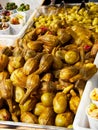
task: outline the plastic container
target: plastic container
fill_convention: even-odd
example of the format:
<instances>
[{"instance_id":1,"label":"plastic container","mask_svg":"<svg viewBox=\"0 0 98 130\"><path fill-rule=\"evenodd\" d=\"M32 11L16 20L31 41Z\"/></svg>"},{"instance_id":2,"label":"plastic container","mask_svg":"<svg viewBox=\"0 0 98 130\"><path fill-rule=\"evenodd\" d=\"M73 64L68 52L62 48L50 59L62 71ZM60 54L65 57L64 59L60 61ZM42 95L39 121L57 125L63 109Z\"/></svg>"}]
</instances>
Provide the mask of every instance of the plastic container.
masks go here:
<instances>
[{"instance_id":1,"label":"plastic container","mask_svg":"<svg viewBox=\"0 0 98 130\"><path fill-rule=\"evenodd\" d=\"M17 10L18 13L25 13L26 17L26 19L27 21L30 15L30 10L25 11L21 12L23 11L19 11Z\"/></svg>"},{"instance_id":2,"label":"plastic container","mask_svg":"<svg viewBox=\"0 0 98 130\"><path fill-rule=\"evenodd\" d=\"M6 24L8 27L5 29L0 30L0 34L3 35L9 35L10 33L10 24L9 23L4 23L4 24ZM2 22L1 24L0 22L0 25L3 24Z\"/></svg>"},{"instance_id":3,"label":"plastic container","mask_svg":"<svg viewBox=\"0 0 98 130\"><path fill-rule=\"evenodd\" d=\"M86 113L87 112L85 112L87 107L90 103L91 102L90 97L90 92L95 88L93 87L98 87L98 71L92 78L87 81L84 92L83 93L82 98L79 105L76 115L74 120L73 125L74 130L94 130L96 129L91 129L89 123ZM98 68L98 53L97 53L94 63L95 63ZM98 125L98 122L97 123Z\"/></svg>"},{"instance_id":4,"label":"plastic container","mask_svg":"<svg viewBox=\"0 0 98 130\"><path fill-rule=\"evenodd\" d=\"M21 24L14 25L16 24L10 24L11 28L11 33L14 33L12 34L17 35L22 28L24 26Z\"/></svg>"},{"instance_id":5,"label":"plastic container","mask_svg":"<svg viewBox=\"0 0 98 130\"><path fill-rule=\"evenodd\" d=\"M98 105L98 88L95 87L91 92L90 94L90 98L92 103L96 104L97 107Z\"/></svg>"},{"instance_id":6,"label":"plastic container","mask_svg":"<svg viewBox=\"0 0 98 130\"><path fill-rule=\"evenodd\" d=\"M89 124L91 129L98 130L98 117L97 119L98 115L98 106L96 110L96 108L92 110L94 110L95 111L90 110L90 106L88 104L86 111L85 110L88 120ZM93 113L94 114L91 113L92 111ZM96 111L96 115L95 113ZM91 106L91 108L92 108L92 107ZM93 115L94 115L94 116L93 117Z\"/></svg>"},{"instance_id":7,"label":"plastic container","mask_svg":"<svg viewBox=\"0 0 98 130\"><path fill-rule=\"evenodd\" d=\"M86 87L83 94L83 98L81 99L82 103L80 103L79 108L77 112L76 117L74 123L74 130L92 130L89 127L89 125L88 120L86 115L85 110L88 104L90 103L89 94L94 87L92 84L93 82L96 85L98 85L98 83L97 83L93 81L97 81L98 79L98 74L96 74L95 74L95 78L97 79L92 79L92 82L91 79L87 82ZM18 122L6 121L0 121L0 124L2 124L16 126L36 128L33 130L42 130L40 129L45 130L73 130L73 129L61 127L50 126L44 125L34 124L30 124ZM35 10L33 14L30 17L28 21L25 26L25 28L19 37L22 37L24 35L25 31L28 28L26 27L31 27L33 23L32 19L36 16L40 16L38 15L42 12L40 11L44 12L46 10L43 8L39 8L39 10ZM95 63L98 64L98 53L96 57ZM96 76L97 75L97 78Z\"/></svg>"},{"instance_id":8,"label":"plastic container","mask_svg":"<svg viewBox=\"0 0 98 130\"><path fill-rule=\"evenodd\" d=\"M12 18L18 18L20 23L23 25L26 23L26 14L23 12L19 12L12 14L10 17L10 22Z\"/></svg>"},{"instance_id":9,"label":"plastic container","mask_svg":"<svg viewBox=\"0 0 98 130\"><path fill-rule=\"evenodd\" d=\"M87 115L90 126L90 128L94 130L98 130L98 119L95 119L91 117L88 115Z\"/></svg>"},{"instance_id":10,"label":"plastic container","mask_svg":"<svg viewBox=\"0 0 98 130\"><path fill-rule=\"evenodd\" d=\"M19 33L19 32L23 27L26 22L26 14L23 12L19 12L21 13L15 13L10 16L10 22L9 21L11 28L11 33L13 33L15 35ZM18 17L18 20L19 24L17 24L11 23L12 20L16 18L17 19Z\"/></svg>"},{"instance_id":11,"label":"plastic container","mask_svg":"<svg viewBox=\"0 0 98 130\"><path fill-rule=\"evenodd\" d=\"M98 105L98 101L94 100L92 100L92 103L96 104L97 107Z\"/></svg>"}]
</instances>

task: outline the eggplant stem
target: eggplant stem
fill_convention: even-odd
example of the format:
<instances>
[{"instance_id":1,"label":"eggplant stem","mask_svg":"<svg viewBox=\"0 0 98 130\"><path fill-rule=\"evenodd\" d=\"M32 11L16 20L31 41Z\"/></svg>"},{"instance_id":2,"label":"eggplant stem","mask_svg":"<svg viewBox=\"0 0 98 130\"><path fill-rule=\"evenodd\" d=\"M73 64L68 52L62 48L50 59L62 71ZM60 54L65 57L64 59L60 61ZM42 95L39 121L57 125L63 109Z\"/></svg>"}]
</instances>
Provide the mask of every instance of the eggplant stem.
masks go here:
<instances>
[{"instance_id":1,"label":"eggplant stem","mask_svg":"<svg viewBox=\"0 0 98 130\"><path fill-rule=\"evenodd\" d=\"M20 105L23 105L29 96L31 92L32 92L34 88L31 88L27 89L26 93L20 102Z\"/></svg>"},{"instance_id":2,"label":"eggplant stem","mask_svg":"<svg viewBox=\"0 0 98 130\"><path fill-rule=\"evenodd\" d=\"M84 77L80 74L78 74L69 79L70 82L72 83Z\"/></svg>"},{"instance_id":3,"label":"eggplant stem","mask_svg":"<svg viewBox=\"0 0 98 130\"><path fill-rule=\"evenodd\" d=\"M8 99L6 100L9 107L9 111L12 113L13 112L13 108L12 99Z\"/></svg>"}]
</instances>

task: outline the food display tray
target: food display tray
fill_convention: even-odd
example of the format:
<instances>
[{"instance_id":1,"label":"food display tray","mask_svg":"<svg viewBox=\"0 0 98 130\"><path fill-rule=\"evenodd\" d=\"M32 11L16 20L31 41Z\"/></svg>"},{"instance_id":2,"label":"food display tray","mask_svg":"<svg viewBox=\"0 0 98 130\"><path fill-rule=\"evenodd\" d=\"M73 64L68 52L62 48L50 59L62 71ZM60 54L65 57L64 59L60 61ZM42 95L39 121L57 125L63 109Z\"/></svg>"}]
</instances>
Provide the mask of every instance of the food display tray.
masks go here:
<instances>
[{"instance_id":1,"label":"food display tray","mask_svg":"<svg viewBox=\"0 0 98 130\"><path fill-rule=\"evenodd\" d=\"M29 12L30 15L27 21L24 25L23 27L18 34L13 35L9 34L11 35L0 35L0 45L3 46L7 45L8 46L13 45L14 40L15 40L20 37L22 36L22 35L25 31L29 24L29 19L32 14L34 11L36 9L40 7L44 1L45 0L27 0L29 1L25 0L0 0L0 3L4 8L7 2L14 2L18 5L22 4L20 3L29 4L31 8L30 9L30 14Z\"/></svg>"},{"instance_id":2,"label":"food display tray","mask_svg":"<svg viewBox=\"0 0 98 130\"><path fill-rule=\"evenodd\" d=\"M90 128L89 125L88 119L86 115L86 109L90 102L90 92L96 87L98 87L98 71L92 78L87 81L84 92L83 93L82 98L79 105L76 116L75 117L73 124L74 130L94 130ZM98 53L97 53L94 63L95 63L97 67L98 69Z\"/></svg>"},{"instance_id":3,"label":"food display tray","mask_svg":"<svg viewBox=\"0 0 98 130\"><path fill-rule=\"evenodd\" d=\"M92 130L89 128L89 124L86 116L85 110L90 101L89 96L90 91L95 87L93 86L97 86L98 84L97 82L98 78L98 73L96 73L86 84L84 92L82 96L82 98L80 104L78 108L78 110L73 123L73 129L71 128L60 127L44 125L25 123L21 122L5 121L0 121L0 124L4 125L22 127L29 127L35 130L42 130L40 129L45 130ZM15 40L15 39L23 37L23 36L25 33L26 29L31 27L33 23L33 19L35 16L39 16L42 10L43 13L45 10L45 6L41 6L40 8L35 9L35 11L33 11L33 12L25 25L18 35L8 36L9 35L5 36L1 36L0 34L0 45L2 45L2 42L5 46L9 46L13 44ZM97 53L95 60L95 62L94 62L98 68L98 55ZM68 4L71 5L76 5L74 4ZM0 2L2 1L4 0L0 0ZM36 0L36 2L38 1L40 0ZM34 0L32 0L33 3ZM18 3L18 0L17 1Z\"/></svg>"}]
</instances>

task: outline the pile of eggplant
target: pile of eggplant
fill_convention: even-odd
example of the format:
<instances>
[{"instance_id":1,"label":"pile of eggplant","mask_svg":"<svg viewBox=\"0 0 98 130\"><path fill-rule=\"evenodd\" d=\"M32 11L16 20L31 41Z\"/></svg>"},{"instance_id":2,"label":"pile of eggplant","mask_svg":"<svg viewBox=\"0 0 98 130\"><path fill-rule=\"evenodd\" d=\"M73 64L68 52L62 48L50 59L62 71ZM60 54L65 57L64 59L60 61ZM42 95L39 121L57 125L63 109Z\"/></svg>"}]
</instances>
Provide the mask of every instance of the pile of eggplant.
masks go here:
<instances>
[{"instance_id":1,"label":"pile of eggplant","mask_svg":"<svg viewBox=\"0 0 98 130\"><path fill-rule=\"evenodd\" d=\"M6 121L23 122L35 124L48 125L64 127L68 128L72 127L72 124L84 90L86 82L97 72L97 68L94 62L95 57L98 50L98 34L84 27L79 24L76 24L72 26L68 25L65 20L65 22L58 22L53 26L50 27L44 26L37 27L33 26L27 29L24 36L16 40L14 46L4 47L0 52L0 120Z\"/></svg>"}]
</instances>

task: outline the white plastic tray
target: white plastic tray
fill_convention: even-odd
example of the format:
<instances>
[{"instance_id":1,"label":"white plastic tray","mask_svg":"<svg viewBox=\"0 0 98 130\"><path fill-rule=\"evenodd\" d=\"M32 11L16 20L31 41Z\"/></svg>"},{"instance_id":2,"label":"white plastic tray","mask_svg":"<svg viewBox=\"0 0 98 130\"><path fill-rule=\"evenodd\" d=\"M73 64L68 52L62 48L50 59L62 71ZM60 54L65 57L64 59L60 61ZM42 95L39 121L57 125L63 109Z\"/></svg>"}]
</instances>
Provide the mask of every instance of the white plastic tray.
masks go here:
<instances>
[{"instance_id":1,"label":"white plastic tray","mask_svg":"<svg viewBox=\"0 0 98 130\"><path fill-rule=\"evenodd\" d=\"M40 7L44 1L45 0L0 0L1 5L4 6L5 6L7 2L14 2L18 5L20 5L22 3L29 4L31 8L30 9L30 14L31 16L35 9L36 9ZM27 22L28 23L26 23L17 35L0 35L0 45L7 45L8 46L13 45L14 40L15 40L19 37L21 37L24 32L29 24L29 18Z\"/></svg>"},{"instance_id":2,"label":"white plastic tray","mask_svg":"<svg viewBox=\"0 0 98 130\"><path fill-rule=\"evenodd\" d=\"M89 126L88 120L86 114L85 110L86 112L86 108L89 104L90 103L90 99L89 95L90 97L90 92L95 88L93 87L98 87L98 71L92 78L87 81L84 92L83 93L82 98L79 105L76 116L75 117L73 124L74 130L92 130L94 129L90 129ZM94 63L95 63L97 67L98 69L98 53L97 53Z\"/></svg>"}]
</instances>

